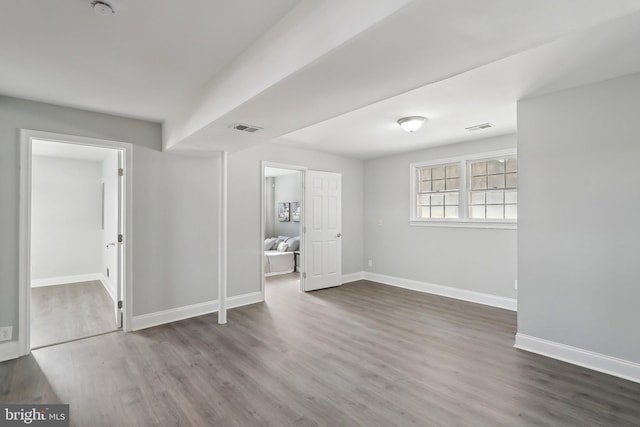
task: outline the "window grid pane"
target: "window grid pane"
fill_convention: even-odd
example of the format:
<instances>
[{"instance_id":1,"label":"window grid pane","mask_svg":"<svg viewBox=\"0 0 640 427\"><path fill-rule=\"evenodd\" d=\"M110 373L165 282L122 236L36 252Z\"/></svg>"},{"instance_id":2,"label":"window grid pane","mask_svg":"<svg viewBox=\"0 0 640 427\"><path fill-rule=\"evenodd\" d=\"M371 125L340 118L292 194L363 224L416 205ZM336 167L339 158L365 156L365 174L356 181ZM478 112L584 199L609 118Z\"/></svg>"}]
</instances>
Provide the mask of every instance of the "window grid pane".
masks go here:
<instances>
[{"instance_id":1,"label":"window grid pane","mask_svg":"<svg viewBox=\"0 0 640 427\"><path fill-rule=\"evenodd\" d=\"M422 167L417 170L418 189L417 200L417 216L422 219L437 218L459 218L460 186L460 164L451 164L449 165L440 165L429 167Z\"/></svg>"},{"instance_id":2,"label":"window grid pane","mask_svg":"<svg viewBox=\"0 0 640 427\"><path fill-rule=\"evenodd\" d=\"M471 176L468 197L469 207L468 212L470 219L492 219L496 220L509 219L517 219L517 161L515 157L501 158L468 162L468 170Z\"/></svg>"},{"instance_id":3,"label":"window grid pane","mask_svg":"<svg viewBox=\"0 0 640 427\"><path fill-rule=\"evenodd\" d=\"M489 219L504 219L504 205L487 205L486 208L486 218Z\"/></svg>"},{"instance_id":4,"label":"window grid pane","mask_svg":"<svg viewBox=\"0 0 640 427\"><path fill-rule=\"evenodd\" d=\"M446 174L446 178L459 178L460 176L460 166L458 165L450 165L452 166L447 166L445 169Z\"/></svg>"},{"instance_id":5,"label":"window grid pane","mask_svg":"<svg viewBox=\"0 0 640 427\"><path fill-rule=\"evenodd\" d=\"M441 164L432 166L416 167L414 176L417 191L414 195L416 204L416 217L420 219L457 219L462 218L490 220L517 220L517 160L515 156L509 157L467 161L464 170L461 163L447 164ZM469 205L465 212L460 212L460 203L465 201Z\"/></svg>"}]
</instances>

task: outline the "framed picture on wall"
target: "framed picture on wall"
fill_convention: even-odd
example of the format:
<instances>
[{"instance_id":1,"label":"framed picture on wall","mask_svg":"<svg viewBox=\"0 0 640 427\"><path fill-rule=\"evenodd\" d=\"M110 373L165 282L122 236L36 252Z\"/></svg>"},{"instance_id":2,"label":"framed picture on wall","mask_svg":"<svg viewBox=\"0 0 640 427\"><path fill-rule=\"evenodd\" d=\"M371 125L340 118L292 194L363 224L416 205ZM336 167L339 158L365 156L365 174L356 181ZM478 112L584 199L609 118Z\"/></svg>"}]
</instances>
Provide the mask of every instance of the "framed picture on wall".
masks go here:
<instances>
[{"instance_id":1,"label":"framed picture on wall","mask_svg":"<svg viewBox=\"0 0 640 427\"><path fill-rule=\"evenodd\" d=\"M300 203L301 202L297 201L291 203L291 209L292 221L296 222L300 222L300 218L301 208Z\"/></svg>"},{"instance_id":2,"label":"framed picture on wall","mask_svg":"<svg viewBox=\"0 0 640 427\"><path fill-rule=\"evenodd\" d=\"M290 220L290 204L287 202L279 202L278 205L278 218L280 222L289 222Z\"/></svg>"}]
</instances>

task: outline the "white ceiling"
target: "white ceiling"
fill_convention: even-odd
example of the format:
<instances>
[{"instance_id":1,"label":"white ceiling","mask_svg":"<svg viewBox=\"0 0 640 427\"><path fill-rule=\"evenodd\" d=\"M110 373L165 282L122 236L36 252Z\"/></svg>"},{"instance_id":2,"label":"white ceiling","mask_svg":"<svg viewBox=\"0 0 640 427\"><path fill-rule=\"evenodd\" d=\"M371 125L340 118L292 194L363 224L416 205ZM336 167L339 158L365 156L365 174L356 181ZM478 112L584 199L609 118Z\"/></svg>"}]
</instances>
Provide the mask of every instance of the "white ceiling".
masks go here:
<instances>
[{"instance_id":1,"label":"white ceiling","mask_svg":"<svg viewBox=\"0 0 640 427\"><path fill-rule=\"evenodd\" d=\"M205 106L196 105L188 117L197 117L197 125L185 126L190 132L183 132L175 145L176 149L223 150L231 152L278 137L406 92L459 74L586 29L640 9L640 1L582 0L539 0L534 2L523 0L453 0L449 1L426 0L411 2L372 24L355 36L344 40L328 53L320 53L316 60L260 90L238 102L228 104L226 113L219 108L229 99L218 92ZM230 129L231 124L242 121L265 129L249 135ZM316 48L315 39L298 28L290 32L297 39L306 40L310 50ZM254 64L254 69L262 70L254 78L270 80L269 68ZM324 142L331 144L335 141L315 141L316 148L324 150ZM350 145L350 135L341 139L340 144ZM169 134L174 128L171 120L164 130ZM184 118L178 122L193 124L190 120ZM390 147L394 147L394 141L386 141ZM357 156L368 155L360 151ZM246 68L253 63L246 61Z\"/></svg>"},{"instance_id":2,"label":"white ceiling","mask_svg":"<svg viewBox=\"0 0 640 427\"><path fill-rule=\"evenodd\" d=\"M117 13L109 17L94 14L87 0L61 0L56 2L0 0L0 94L163 122L165 146L184 150L235 151L267 140L362 158L370 158L407 150L514 132L516 128L515 102L522 97L640 71L640 0L409 0L351 0L343 2L328 0L239 0L231 2L207 0L141 2L130 0L112 0ZM421 131L405 135L395 123L399 117L422 114L431 119ZM265 128L253 135L230 129L237 121ZM467 133L463 128L487 121L496 125L490 130Z\"/></svg>"},{"instance_id":3,"label":"white ceiling","mask_svg":"<svg viewBox=\"0 0 640 427\"><path fill-rule=\"evenodd\" d=\"M109 16L97 15L89 5L91 0L0 0L0 94L161 122L179 105L188 103L209 79L254 42L264 32L287 13L300 0L235 0L231 1L211 0L155 0L151 1L129 0L109 0L117 14Z\"/></svg>"},{"instance_id":4,"label":"white ceiling","mask_svg":"<svg viewBox=\"0 0 640 427\"><path fill-rule=\"evenodd\" d=\"M102 162L113 149L103 148L70 143L63 143L34 139L32 146L32 155L39 156L62 158L98 162Z\"/></svg>"},{"instance_id":5,"label":"white ceiling","mask_svg":"<svg viewBox=\"0 0 640 427\"><path fill-rule=\"evenodd\" d=\"M513 133L517 131L517 117L516 104L519 99L568 88L640 71L640 13L634 13L587 30L573 33L560 39L455 76L364 107L277 138L276 142L362 158L371 158L433 146ZM397 119L411 115L422 115L430 120L416 133L406 133L397 124ZM495 125L489 129L469 132L464 128L489 122Z\"/></svg>"}]
</instances>

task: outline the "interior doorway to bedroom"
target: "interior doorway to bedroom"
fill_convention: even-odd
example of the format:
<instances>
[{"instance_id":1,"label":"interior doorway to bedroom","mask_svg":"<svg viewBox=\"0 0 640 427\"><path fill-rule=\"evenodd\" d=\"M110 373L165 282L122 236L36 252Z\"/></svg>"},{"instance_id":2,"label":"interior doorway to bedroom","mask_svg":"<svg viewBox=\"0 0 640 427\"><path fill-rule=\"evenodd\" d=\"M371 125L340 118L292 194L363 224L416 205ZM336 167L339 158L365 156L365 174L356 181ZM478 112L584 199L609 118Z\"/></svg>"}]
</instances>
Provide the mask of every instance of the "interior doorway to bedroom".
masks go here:
<instances>
[{"instance_id":1,"label":"interior doorway to bedroom","mask_svg":"<svg viewBox=\"0 0 640 427\"><path fill-rule=\"evenodd\" d=\"M301 281L300 272L303 258L301 239L302 233L303 197L303 168L288 167L264 163L262 176L263 182L262 215L263 220L262 247L264 252L262 265L263 271L263 284L262 289L266 300L277 295L279 290L301 289Z\"/></svg>"},{"instance_id":2,"label":"interior doorway to bedroom","mask_svg":"<svg viewBox=\"0 0 640 427\"><path fill-rule=\"evenodd\" d=\"M124 171L124 149L91 145L55 140L31 138L29 158L30 190L28 229L30 230L28 266L30 274L28 282L29 348L33 349L66 342L114 331L122 328L123 285L123 245Z\"/></svg>"}]
</instances>

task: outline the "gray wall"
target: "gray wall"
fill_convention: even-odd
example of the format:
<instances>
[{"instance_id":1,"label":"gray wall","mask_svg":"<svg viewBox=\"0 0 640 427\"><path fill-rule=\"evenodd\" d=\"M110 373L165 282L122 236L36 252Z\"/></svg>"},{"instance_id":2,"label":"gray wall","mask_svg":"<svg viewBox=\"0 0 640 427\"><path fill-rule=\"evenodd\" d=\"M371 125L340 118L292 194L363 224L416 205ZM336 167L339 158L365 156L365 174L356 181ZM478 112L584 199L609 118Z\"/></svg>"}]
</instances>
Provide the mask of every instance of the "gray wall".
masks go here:
<instances>
[{"instance_id":1,"label":"gray wall","mask_svg":"<svg viewBox=\"0 0 640 427\"><path fill-rule=\"evenodd\" d=\"M262 255L260 228L260 212L261 164L262 160L290 165L305 166L311 169L342 173L343 191L343 274L361 272L363 255L362 249L363 235L362 221L363 213L363 161L275 144L267 143L229 155L228 172L229 245L228 258L229 267L228 276L228 296L260 291L262 273L260 269Z\"/></svg>"},{"instance_id":2,"label":"gray wall","mask_svg":"<svg viewBox=\"0 0 640 427\"><path fill-rule=\"evenodd\" d=\"M518 104L520 212L518 241L519 267L519 293L518 332L524 334L640 363L640 341L638 333L640 322L640 265L638 258L640 187L638 116L640 109L640 73L621 78L523 101Z\"/></svg>"},{"instance_id":3,"label":"gray wall","mask_svg":"<svg viewBox=\"0 0 640 427\"><path fill-rule=\"evenodd\" d=\"M281 202L286 202L291 203L295 201L300 201L300 172L292 174L278 176L274 178L275 188L275 209L276 214L274 220L274 227L275 235L282 235L290 237L300 236L300 222L294 222L292 219L288 222L280 222L277 217L277 204ZM292 214L292 208L290 206L291 212Z\"/></svg>"},{"instance_id":4,"label":"gray wall","mask_svg":"<svg viewBox=\"0 0 640 427\"><path fill-rule=\"evenodd\" d=\"M276 223L275 214L276 207L275 204L275 177L266 177L264 185L265 222L265 231L264 229L265 238L272 237L277 235L275 231L275 221Z\"/></svg>"},{"instance_id":5,"label":"gray wall","mask_svg":"<svg viewBox=\"0 0 640 427\"><path fill-rule=\"evenodd\" d=\"M102 236L101 224L102 212L102 168L100 162L74 159L34 156L32 160L32 178L31 279L49 279L64 276L72 276L90 274L97 274L101 272Z\"/></svg>"},{"instance_id":6,"label":"gray wall","mask_svg":"<svg viewBox=\"0 0 640 427\"><path fill-rule=\"evenodd\" d=\"M516 230L409 226L410 196L410 163L512 148L516 146L515 134L500 137L440 147L367 161L364 170L365 191L364 242L364 270L380 274L480 292L503 297L515 298L514 281L516 277ZM373 260L373 267L367 267L367 259Z\"/></svg>"},{"instance_id":7,"label":"gray wall","mask_svg":"<svg viewBox=\"0 0 640 427\"><path fill-rule=\"evenodd\" d=\"M161 153L161 128L159 124L0 96L0 192L2 200L0 207L0 319L0 325L14 325L14 338L17 337L18 307L18 220L20 145L19 140L19 128L123 141L133 143L133 234L129 243L133 245L134 264L133 269L133 314L138 315L210 300L217 298L217 199L218 161L214 158L198 158Z\"/></svg>"}]
</instances>

